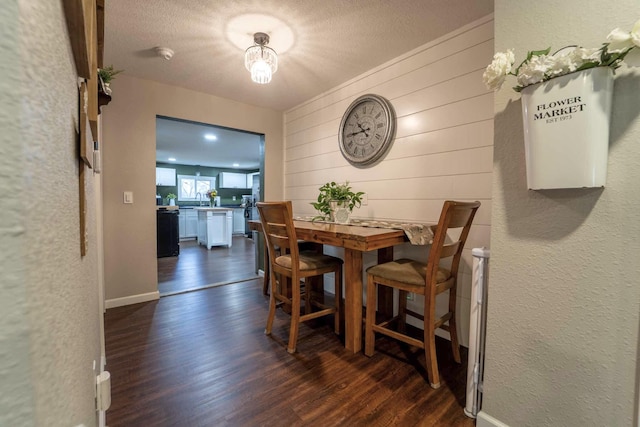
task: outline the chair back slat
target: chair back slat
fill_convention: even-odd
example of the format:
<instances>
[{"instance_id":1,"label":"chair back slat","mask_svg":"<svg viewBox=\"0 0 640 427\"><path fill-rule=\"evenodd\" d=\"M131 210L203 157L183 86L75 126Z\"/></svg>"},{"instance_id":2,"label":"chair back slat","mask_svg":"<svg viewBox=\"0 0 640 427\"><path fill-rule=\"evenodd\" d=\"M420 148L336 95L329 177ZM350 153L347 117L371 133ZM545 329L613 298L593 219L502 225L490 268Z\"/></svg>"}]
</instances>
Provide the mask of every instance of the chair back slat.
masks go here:
<instances>
[{"instance_id":1,"label":"chair back slat","mask_svg":"<svg viewBox=\"0 0 640 427\"><path fill-rule=\"evenodd\" d=\"M460 241L457 241L452 244L447 244L443 245L440 256L440 259L444 259L453 256L457 253L458 249L460 246Z\"/></svg>"},{"instance_id":2,"label":"chair back slat","mask_svg":"<svg viewBox=\"0 0 640 427\"><path fill-rule=\"evenodd\" d=\"M460 207L459 204L457 208L452 208L450 218L448 222L448 228L460 228L465 226L468 222L471 215L476 213L472 209L468 208Z\"/></svg>"},{"instance_id":3,"label":"chair back slat","mask_svg":"<svg viewBox=\"0 0 640 427\"><path fill-rule=\"evenodd\" d=\"M295 228L293 223L292 206L291 200L281 202L258 202L256 205L259 212L265 238L269 255L274 260L278 255L278 247L280 253L287 253L291 255L292 265L295 270L298 266L299 255Z\"/></svg>"},{"instance_id":4,"label":"chair back slat","mask_svg":"<svg viewBox=\"0 0 640 427\"><path fill-rule=\"evenodd\" d=\"M430 249L427 265L427 272L426 283L432 294L435 293L436 278L441 259L452 258L450 271L453 276L457 275L461 255L475 214L480 205L480 202L467 202L445 201L442 210L440 218L434 234L433 244ZM453 241L447 241L448 237L448 231L452 229L459 229L462 228L457 239Z\"/></svg>"}]
</instances>

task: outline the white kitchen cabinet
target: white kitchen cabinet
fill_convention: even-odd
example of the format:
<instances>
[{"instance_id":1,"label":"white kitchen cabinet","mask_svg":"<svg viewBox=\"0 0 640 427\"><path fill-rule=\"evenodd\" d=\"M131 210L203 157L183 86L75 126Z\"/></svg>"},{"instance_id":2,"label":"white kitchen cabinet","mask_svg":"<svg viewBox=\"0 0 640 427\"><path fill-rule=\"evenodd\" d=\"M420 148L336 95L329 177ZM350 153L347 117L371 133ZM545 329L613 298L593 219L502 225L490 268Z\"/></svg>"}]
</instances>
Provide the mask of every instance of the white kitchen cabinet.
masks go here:
<instances>
[{"instance_id":1,"label":"white kitchen cabinet","mask_svg":"<svg viewBox=\"0 0 640 427\"><path fill-rule=\"evenodd\" d=\"M260 174L260 172L256 172L252 173L246 174L247 188L253 188L253 177L255 176L259 176Z\"/></svg>"},{"instance_id":2,"label":"white kitchen cabinet","mask_svg":"<svg viewBox=\"0 0 640 427\"><path fill-rule=\"evenodd\" d=\"M205 246L209 249L214 246L224 246L231 247L232 243L232 238L233 216L232 209L222 208L196 208L198 219L198 243Z\"/></svg>"},{"instance_id":3,"label":"white kitchen cabinet","mask_svg":"<svg viewBox=\"0 0 640 427\"><path fill-rule=\"evenodd\" d=\"M245 234L245 227L244 208L233 208L233 234Z\"/></svg>"},{"instance_id":4,"label":"white kitchen cabinet","mask_svg":"<svg viewBox=\"0 0 640 427\"><path fill-rule=\"evenodd\" d=\"M156 186L176 186L176 170L173 168L166 168L156 167Z\"/></svg>"},{"instance_id":5,"label":"white kitchen cabinet","mask_svg":"<svg viewBox=\"0 0 640 427\"><path fill-rule=\"evenodd\" d=\"M196 210L190 209L181 209L179 215L179 239L193 239L197 238L198 228L198 214Z\"/></svg>"},{"instance_id":6,"label":"white kitchen cabinet","mask_svg":"<svg viewBox=\"0 0 640 427\"><path fill-rule=\"evenodd\" d=\"M186 225L185 238L197 238L198 220L198 212L192 209L188 209L190 210L186 210Z\"/></svg>"},{"instance_id":7,"label":"white kitchen cabinet","mask_svg":"<svg viewBox=\"0 0 640 427\"><path fill-rule=\"evenodd\" d=\"M218 182L219 188L247 188L247 179L246 174L241 173L227 172L221 172L218 177L219 183Z\"/></svg>"},{"instance_id":8,"label":"white kitchen cabinet","mask_svg":"<svg viewBox=\"0 0 640 427\"><path fill-rule=\"evenodd\" d=\"M179 239L185 239L186 233L186 211L181 210L180 209L178 218L179 220Z\"/></svg>"}]
</instances>

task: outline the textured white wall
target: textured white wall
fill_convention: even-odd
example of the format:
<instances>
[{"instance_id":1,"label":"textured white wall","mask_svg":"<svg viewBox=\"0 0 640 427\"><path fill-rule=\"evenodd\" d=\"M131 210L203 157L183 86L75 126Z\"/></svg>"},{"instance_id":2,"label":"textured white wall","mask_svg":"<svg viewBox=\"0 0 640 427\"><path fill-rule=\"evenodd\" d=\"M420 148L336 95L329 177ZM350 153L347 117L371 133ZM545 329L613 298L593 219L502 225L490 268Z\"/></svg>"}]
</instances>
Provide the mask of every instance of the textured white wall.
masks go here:
<instances>
[{"instance_id":1,"label":"textured white wall","mask_svg":"<svg viewBox=\"0 0 640 427\"><path fill-rule=\"evenodd\" d=\"M315 213L310 203L316 199L319 187L327 181L349 181L354 190L367 192L368 204L353 212L354 217L404 220L437 223L444 199L480 200L482 204L471 231L460 272L458 310L461 343L467 344L471 271L471 248L489 245L491 207L491 189L493 138L493 95L484 88L481 77L483 70L493 53L493 20L487 17L380 66L285 113L285 197L293 202L295 214L310 215ZM379 94L390 100L397 114L397 129L395 142L382 162L364 169L352 167L342 156L338 146L338 130L341 118L349 104L357 97L366 93ZM396 256L410 256L426 260L426 248L405 245L396 249ZM375 263L375 252L365 254L365 266ZM412 304L414 309L422 306L423 301L418 299ZM440 298L439 303L443 310L447 301ZM341 255L335 248L325 247L329 250Z\"/></svg>"},{"instance_id":2,"label":"textured white wall","mask_svg":"<svg viewBox=\"0 0 640 427\"><path fill-rule=\"evenodd\" d=\"M640 74L623 66L617 73L615 81L606 189L528 191L526 185L521 103L518 95L506 86L496 96L491 271L483 411L510 426L632 426L637 408L640 283L640 186L640 94ZM497 51L515 47L518 61L522 61L528 50L577 44L598 47L610 31L618 26L629 31L640 15L638 0L621 0L607 7L600 1L558 1L544 0L524 4L507 0L495 0L495 38Z\"/></svg>"},{"instance_id":3,"label":"textured white wall","mask_svg":"<svg viewBox=\"0 0 640 427\"><path fill-rule=\"evenodd\" d=\"M282 198L282 113L176 87L119 74L112 84L113 99L109 105L103 108L103 178L105 265L105 289L107 301L119 298L129 298L141 295L157 295L157 283L155 182L155 137L156 115L160 115L222 126L265 134L265 197L275 199ZM134 191L134 204L123 204L123 191Z\"/></svg>"},{"instance_id":4,"label":"textured white wall","mask_svg":"<svg viewBox=\"0 0 640 427\"><path fill-rule=\"evenodd\" d=\"M99 318L97 285L94 181L90 172L87 177L89 246L87 256L81 259L80 248L78 187L78 155L76 137L78 114L77 83L61 1L35 0L26 2L6 1L0 9L1 102L0 187L3 195L2 210L0 269L3 275L0 288L0 426L52 426L97 425L94 397L95 375L92 364L100 358Z\"/></svg>"}]
</instances>

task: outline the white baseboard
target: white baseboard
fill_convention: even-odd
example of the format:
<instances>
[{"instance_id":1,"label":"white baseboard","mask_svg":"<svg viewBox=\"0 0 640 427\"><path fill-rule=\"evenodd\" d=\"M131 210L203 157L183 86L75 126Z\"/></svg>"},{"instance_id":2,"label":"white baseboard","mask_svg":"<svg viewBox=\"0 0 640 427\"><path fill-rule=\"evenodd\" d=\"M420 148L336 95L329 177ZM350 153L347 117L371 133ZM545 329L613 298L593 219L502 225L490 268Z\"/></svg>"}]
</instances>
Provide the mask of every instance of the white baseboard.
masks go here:
<instances>
[{"instance_id":1,"label":"white baseboard","mask_svg":"<svg viewBox=\"0 0 640 427\"><path fill-rule=\"evenodd\" d=\"M118 298L112 299L107 299L105 302L105 308L107 309L134 304L151 301L159 299L159 291L141 294Z\"/></svg>"},{"instance_id":2,"label":"white baseboard","mask_svg":"<svg viewBox=\"0 0 640 427\"><path fill-rule=\"evenodd\" d=\"M477 413L476 423L476 427L509 427L508 425L492 417L486 413L482 411Z\"/></svg>"}]
</instances>

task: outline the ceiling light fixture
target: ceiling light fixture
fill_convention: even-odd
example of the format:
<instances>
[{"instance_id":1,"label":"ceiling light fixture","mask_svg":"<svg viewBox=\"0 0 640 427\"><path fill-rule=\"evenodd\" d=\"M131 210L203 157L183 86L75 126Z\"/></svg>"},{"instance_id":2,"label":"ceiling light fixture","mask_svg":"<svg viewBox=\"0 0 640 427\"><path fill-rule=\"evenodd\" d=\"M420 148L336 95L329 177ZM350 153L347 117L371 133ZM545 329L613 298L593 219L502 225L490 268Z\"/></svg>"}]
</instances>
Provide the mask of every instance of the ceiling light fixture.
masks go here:
<instances>
[{"instance_id":1,"label":"ceiling light fixture","mask_svg":"<svg viewBox=\"0 0 640 427\"><path fill-rule=\"evenodd\" d=\"M168 161L174 162L178 159L171 157L167 159L169 160Z\"/></svg>"},{"instance_id":2,"label":"ceiling light fixture","mask_svg":"<svg viewBox=\"0 0 640 427\"><path fill-rule=\"evenodd\" d=\"M263 32L254 33L254 45L245 50L245 66L251 73L251 77L254 82L261 84L266 84L270 82L273 74L277 71L278 65L278 60L276 52L272 49L266 46L269 42L269 36Z\"/></svg>"},{"instance_id":3,"label":"ceiling light fixture","mask_svg":"<svg viewBox=\"0 0 640 427\"><path fill-rule=\"evenodd\" d=\"M239 167L240 166L239 163L233 163L233 167Z\"/></svg>"},{"instance_id":4,"label":"ceiling light fixture","mask_svg":"<svg viewBox=\"0 0 640 427\"><path fill-rule=\"evenodd\" d=\"M205 134L204 137L205 139L210 140L212 141L217 140L217 136L213 134Z\"/></svg>"}]
</instances>

